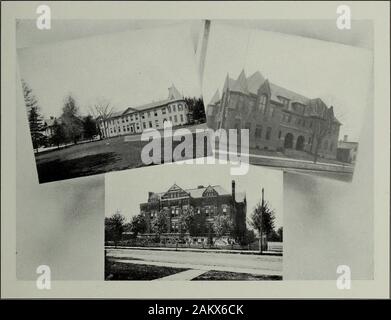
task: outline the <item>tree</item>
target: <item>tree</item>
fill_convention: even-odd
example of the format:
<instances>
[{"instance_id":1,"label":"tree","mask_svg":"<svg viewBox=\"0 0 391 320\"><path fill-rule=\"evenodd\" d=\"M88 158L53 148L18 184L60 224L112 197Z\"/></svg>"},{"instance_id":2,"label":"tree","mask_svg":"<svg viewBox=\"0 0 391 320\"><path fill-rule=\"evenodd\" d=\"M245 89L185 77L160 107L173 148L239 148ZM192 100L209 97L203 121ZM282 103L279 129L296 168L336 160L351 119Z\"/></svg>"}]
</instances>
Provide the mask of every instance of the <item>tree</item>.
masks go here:
<instances>
[{"instance_id":1,"label":"tree","mask_svg":"<svg viewBox=\"0 0 391 320\"><path fill-rule=\"evenodd\" d=\"M147 228L147 224L145 218L142 214L140 214L138 215L133 217L131 220L129 227L129 231L133 232L133 236L136 238L139 233L142 233L146 232Z\"/></svg>"},{"instance_id":2,"label":"tree","mask_svg":"<svg viewBox=\"0 0 391 320\"><path fill-rule=\"evenodd\" d=\"M59 148L61 144L65 142L66 140L66 134L65 129L63 124L61 123L56 119L53 124L53 133L51 137L50 138L50 142L55 145Z\"/></svg>"},{"instance_id":3,"label":"tree","mask_svg":"<svg viewBox=\"0 0 391 320\"><path fill-rule=\"evenodd\" d=\"M275 218L274 211L270 207L268 202L264 201L264 190L262 187L262 198L261 202L257 204L253 211L251 218L251 225L259 232L260 240L260 249L262 253L262 237L264 233L267 236L271 234L274 230L274 222Z\"/></svg>"},{"instance_id":4,"label":"tree","mask_svg":"<svg viewBox=\"0 0 391 320\"><path fill-rule=\"evenodd\" d=\"M214 220L212 225L214 234L215 234L217 238L220 238L225 235L231 235L231 234L233 230L233 223L230 217L226 215L221 214L221 215L216 216Z\"/></svg>"},{"instance_id":5,"label":"tree","mask_svg":"<svg viewBox=\"0 0 391 320\"><path fill-rule=\"evenodd\" d=\"M32 140L33 148L38 152L38 147L42 145L44 141L44 136L42 132L44 128L43 121L37 99L33 94L31 89L23 79L22 81L23 93L28 115L29 129L30 127L30 133Z\"/></svg>"},{"instance_id":6,"label":"tree","mask_svg":"<svg viewBox=\"0 0 391 320\"><path fill-rule=\"evenodd\" d=\"M167 230L167 215L166 211L162 210L159 212L158 212L156 216L152 219L151 224L151 228L154 233L160 238L160 236L161 234L166 232Z\"/></svg>"},{"instance_id":7,"label":"tree","mask_svg":"<svg viewBox=\"0 0 391 320\"><path fill-rule=\"evenodd\" d=\"M118 242L118 241L122 239L122 234L124 230L125 216L121 215L119 211L118 210L115 214L108 218L105 218L105 233L106 241L114 241L115 248L117 246Z\"/></svg>"},{"instance_id":8,"label":"tree","mask_svg":"<svg viewBox=\"0 0 391 320\"><path fill-rule=\"evenodd\" d=\"M103 123L103 136L101 132L100 131L100 135L101 139L104 138L108 137L108 130L109 130L107 121L111 116L113 112L113 108L111 107L109 102L108 102L104 99L103 99L99 101L92 107L90 107L90 111L98 123ZM100 126L98 126L98 130L101 131Z\"/></svg>"},{"instance_id":9,"label":"tree","mask_svg":"<svg viewBox=\"0 0 391 320\"><path fill-rule=\"evenodd\" d=\"M68 140L73 142L73 143L77 144L77 141L81 138L83 131L83 123L79 115L79 109L74 98L70 94L65 98L64 105L62 111L61 120L64 126L65 132Z\"/></svg>"},{"instance_id":10,"label":"tree","mask_svg":"<svg viewBox=\"0 0 391 320\"><path fill-rule=\"evenodd\" d=\"M95 119L91 116L93 115L87 115L83 120L83 126L84 138L92 140L92 138L98 134L97 125Z\"/></svg>"},{"instance_id":11,"label":"tree","mask_svg":"<svg viewBox=\"0 0 391 320\"><path fill-rule=\"evenodd\" d=\"M282 242L283 242L283 227L281 227L277 229L277 233L279 237L279 241Z\"/></svg>"},{"instance_id":12,"label":"tree","mask_svg":"<svg viewBox=\"0 0 391 320\"><path fill-rule=\"evenodd\" d=\"M189 109L190 122L192 123L197 122L205 122L206 120L205 110L203 100L202 98L195 98L197 97L189 98L191 97L187 97L184 99Z\"/></svg>"}]
</instances>

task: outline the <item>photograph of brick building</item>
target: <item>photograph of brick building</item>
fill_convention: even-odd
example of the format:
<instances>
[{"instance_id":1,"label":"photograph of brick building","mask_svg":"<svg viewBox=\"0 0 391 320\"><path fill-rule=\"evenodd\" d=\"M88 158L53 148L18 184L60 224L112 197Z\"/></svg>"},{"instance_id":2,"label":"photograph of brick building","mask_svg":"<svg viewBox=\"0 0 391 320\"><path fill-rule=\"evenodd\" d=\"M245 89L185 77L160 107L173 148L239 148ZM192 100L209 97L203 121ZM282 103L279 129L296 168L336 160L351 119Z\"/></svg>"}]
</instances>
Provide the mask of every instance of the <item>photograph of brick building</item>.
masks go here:
<instances>
[{"instance_id":1,"label":"photograph of brick building","mask_svg":"<svg viewBox=\"0 0 391 320\"><path fill-rule=\"evenodd\" d=\"M181 216L191 212L198 214L202 221L198 221L198 226L189 231L185 230L185 237L194 242L206 242L208 237L213 236L212 225L217 218L223 216L228 218L232 222L234 233L237 237L243 236L246 230L246 215L247 205L245 193L236 191L235 182L233 179L231 192L226 191L223 187L219 185L199 186L192 189L183 189L174 183L167 191L158 193L153 192L149 192L147 202L140 204L140 212L145 218L147 226L146 234L141 235L154 237L155 233L152 230L151 221L163 210L166 214L166 232L161 235L164 238L169 238L179 240L182 232ZM227 241L235 239L229 239L229 235L224 239Z\"/></svg>"},{"instance_id":2,"label":"photograph of brick building","mask_svg":"<svg viewBox=\"0 0 391 320\"><path fill-rule=\"evenodd\" d=\"M235 81L227 74L222 94L221 96L217 90L207 108L208 126L214 129L249 129L250 148L274 151L285 151L294 150L311 154L317 154L322 158L336 159L338 139L341 123L334 115L333 106L328 106L319 98L308 98L297 93L277 85L268 80L258 71L247 77L243 69ZM296 152L287 153L294 157Z\"/></svg>"}]
</instances>

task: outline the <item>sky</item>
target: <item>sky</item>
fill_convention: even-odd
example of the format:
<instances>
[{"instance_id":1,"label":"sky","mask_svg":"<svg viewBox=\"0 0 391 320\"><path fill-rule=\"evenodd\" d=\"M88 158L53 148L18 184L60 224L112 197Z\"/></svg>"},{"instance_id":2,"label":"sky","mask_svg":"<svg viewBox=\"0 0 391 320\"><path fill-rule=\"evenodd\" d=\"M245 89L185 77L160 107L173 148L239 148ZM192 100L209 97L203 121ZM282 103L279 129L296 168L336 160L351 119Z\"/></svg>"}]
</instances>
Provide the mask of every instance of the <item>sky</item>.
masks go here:
<instances>
[{"instance_id":1,"label":"sky","mask_svg":"<svg viewBox=\"0 0 391 320\"><path fill-rule=\"evenodd\" d=\"M332 105L336 116L342 123L340 137L347 133L351 141L358 141L366 107L373 107L373 102L370 101L372 86L372 51L366 49L280 33L258 30L254 28L235 27L221 23L214 23L211 28L205 65L203 84L203 92L205 104L209 103L215 91L219 89L221 94L227 72L231 78L236 79L242 70L249 76L259 70L269 81L310 98L320 97L328 106Z\"/></svg>"},{"instance_id":2,"label":"sky","mask_svg":"<svg viewBox=\"0 0 391 320\"><path fill-rule=\"evenodd\" d=\"M250 166L247 174L242 176L234 176L230 175L230 166L222 164L211 165L205 164L197 165L172 163L162 165L135 169L109 173L105 174L105 216L108 217L119 211L129 222L131 217L140 213L139 204L147 201L149 191L154 192L162 192L166 191L175 183L180 187L186 189L191 188L195 188L199 185L221 185L226 191L231 192L231 181L235 180L237 192L245 192L247 201L247 219L249 219L252 211L261 198L261 189L264 188L265 198L270 204L271 208L274 209L276 218L275 223L277 228L283 225L283 171L267 169L257 166Z\"/></svg>"},{"instance_id":3,"label":"sky","mask_svg":"<svg viewBox=\"0 0 391 320\"><path fill-rule=\"evenodd\" d=\"M200 96L201 92L194 53L194 36L190 24L183 23L165 27L126 31L43 44L17 49L20 75L32 89L38 100L41 110L45 117L54 116L60 116L64 99L69 93L74 96L82 114L86 114L89 110L89 106L103 100L109 101L116 111L124 110L129 106L136 106L168 98L168 89L173 83L184 96Z\"/></svg>"}]
</instances>

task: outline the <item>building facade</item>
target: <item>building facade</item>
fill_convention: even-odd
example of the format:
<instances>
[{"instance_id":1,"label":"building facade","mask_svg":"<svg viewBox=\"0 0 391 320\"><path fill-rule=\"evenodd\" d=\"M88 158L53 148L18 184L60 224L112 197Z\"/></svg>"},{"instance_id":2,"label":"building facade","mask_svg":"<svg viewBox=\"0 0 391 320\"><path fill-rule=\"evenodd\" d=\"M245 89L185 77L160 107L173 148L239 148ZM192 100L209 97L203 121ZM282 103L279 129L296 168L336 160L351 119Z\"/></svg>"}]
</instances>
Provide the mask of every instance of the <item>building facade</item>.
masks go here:
<instances>
[{"instance_id":1,"label":"building facade","mask_svg":"<svg viewBox=\"0 0 391 320\"><path fill-rule=\"evenodd\" d=\"M163 123L166 121L170 121L173 126L178 126L188 124L189 120L189 110L184 98L175 87L173 84L169 89L169 94L167 99L154 102L145 105L133 107L129 107L122 111L112 113L107 119L103 119L99 116L97 120L100 131L103 137L113 137L121 135L126 135L140 133L147 129L163 129Z\"/></svg>"},{"instance_id":2,"label":"building facade","mask_svg":"<svg viewBox=\"0 0 391 320\"><path fill-rule=\"evenodd\" d=\"M351 163L355 163L357 155L358 149L358 142L356 142L348 141L348 137L349 136L345 135L343 140L338 141L337 156L337 160L342 162Z\"/></svg>"},{"instance_id":3,"label":"building facade","mask_svg":"<svg viewBox=\"0 0 391 320\"><path fill-rule=\"evenodd\" d=\"M203 185L193 189L183 189L175 184L169 188L166 192L160 193L149 192L147 203L140 204L140 212L144 217L147 224L147 231L145 235L153 235L152 224L152 220L163 210L166 214L167 219L166 224L166 233L163 235L170 238L178 238L183 232L180 217L190 211L198 215L199 218L197 230L191 231L187 230L186 233L187 238L205 239L211 231L211 225L218 216L224 215L230 218L232 223L235 234L245 233L246 227L246 213L247 207L245 194L240 192L236 192L234 180L232 183L232 191L228 192L218 185L204 187Z\"/></svg>"},{"instance_id":4,"label":"building facade","mask_svg":"<svg viewBox=\"0 0 391 320\"><path fill-rule=\"evenodd\" d=\"M207 122L209 127L215 129L249 129L250 148L278 151L284 151L292 149L313 154L317 152L320 157L336 159L338 138L341 124L334 115L333 106L328 107L320 98L310 99L294 92L274 84L265 79L260 72L256 72L247 78L243 70L235 81L227 75L221 96L218 90L213 97L207 109Z\"/></svg>"}]
</instances>

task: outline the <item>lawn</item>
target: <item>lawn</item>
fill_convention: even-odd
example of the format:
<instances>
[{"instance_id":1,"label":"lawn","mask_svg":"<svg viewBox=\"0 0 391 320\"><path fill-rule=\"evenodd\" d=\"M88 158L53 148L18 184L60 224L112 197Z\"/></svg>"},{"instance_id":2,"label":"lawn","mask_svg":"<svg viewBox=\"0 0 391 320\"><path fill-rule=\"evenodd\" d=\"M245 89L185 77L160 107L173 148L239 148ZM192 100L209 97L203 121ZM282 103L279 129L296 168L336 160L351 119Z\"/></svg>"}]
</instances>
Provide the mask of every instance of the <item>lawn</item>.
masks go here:
<instances>
[{"instance_id":1,"label":"lawn","mask_svg":"<svg viewBox=\"0 0 391 320\"><path fill-rule=\"evenodd\" d=\"M204 281L211 280L234 281L244 281L251 280L249 281L271 280L282 280L282 276L272 275L262 275L243 273L230 272L222 271L210 270L193 279L192 281L200 281L200 280Z\"/></svg>"},{"instance_id":2,"label":"lawn","mask_svg":"<svg viewBox=\"0 0 391 320\"><path fill-rule=\"evenodd\" d=\"M135 137L129 141L125 141L125 136L120 136L112 138L69 146L59 149L41 152L35 155L39 179L40 183L73 178L102 173L145 166L141 160L141 150L148 142ZM193 143L193 149L194 158L206 156L206 151L197 154L195 143ZM176 141L172 143L174 149L181 141ZM163 158L163 139L161 141L162 153ZM193 132L193 142L195 141L195 135Z\"/></svg>"},{"instance_id":3,"label":"lawn","mask_svg":"<svg viewBox=\"0 0 391 320\"><path fill-rule=\"evenodd\" d=\"M138 264L126 263L114 261L107 259L105 262L105 280L153 280L157 279L188 270L184 268L177 268L157 266Z\"/></svg>"}]
</instances>

